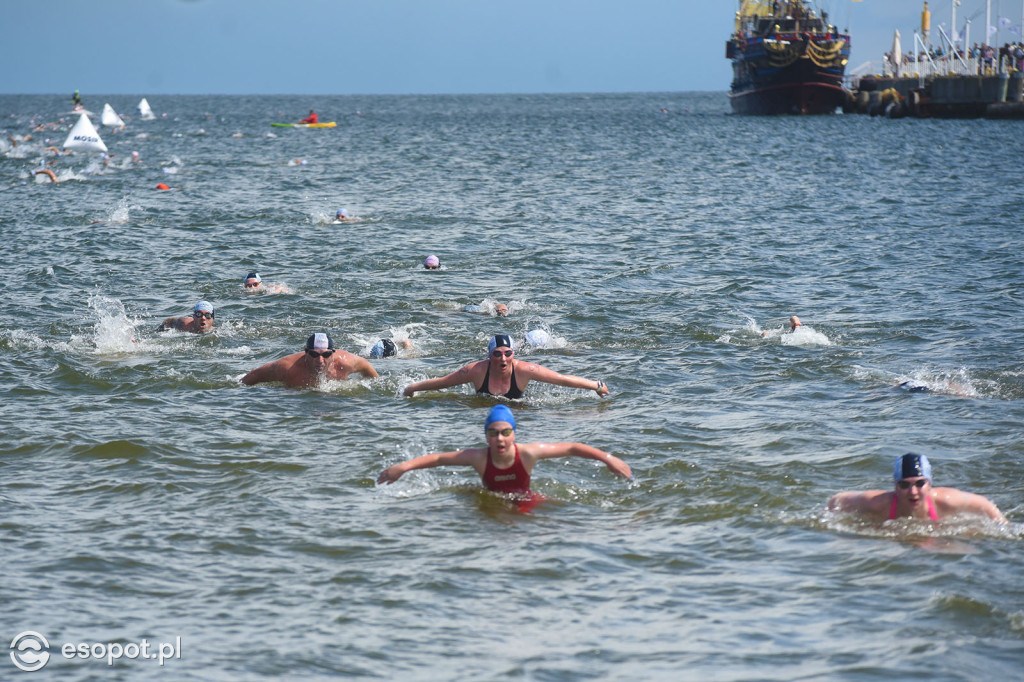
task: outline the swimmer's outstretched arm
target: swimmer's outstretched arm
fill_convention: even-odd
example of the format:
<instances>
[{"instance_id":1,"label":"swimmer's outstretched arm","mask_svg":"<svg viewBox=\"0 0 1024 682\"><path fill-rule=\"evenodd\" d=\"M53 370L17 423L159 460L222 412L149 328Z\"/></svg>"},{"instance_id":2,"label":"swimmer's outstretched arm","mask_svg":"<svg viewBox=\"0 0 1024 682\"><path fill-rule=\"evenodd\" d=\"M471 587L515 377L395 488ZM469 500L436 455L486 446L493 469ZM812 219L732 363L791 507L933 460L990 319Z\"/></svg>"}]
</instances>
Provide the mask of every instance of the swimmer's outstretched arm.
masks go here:
<instances>
[{"instance_id":1,"label":"swimmer's outstretched arm","mask_svg":"<svg viewBox=\"0 0 1024 682\"><path fill-rule=\"evenodd\" d=\"M164 320L156 329L157 332L161 332L168 331L172 329L180 329L180 322L179 322L181 318L177 317L169 317Z\"/></svg>"},{"instance_id":2,"label":"swimmer's outstretched arm","mask_svg":"<svg viewBox=\"0 0 1024 682\"><path fill-rule=\"evenodd\" d=\"M482 454L487 449L477 448L472 448L452 452L427 454L389 467L382 471L377 480L378 484L385 483L390 484L396 481L405 473L412 470L437 467L438 466L472 466L480 470L478 463L482 461Z\"/></svg>"},{"instance_id":3,"label":"swimmer's outstretched arm","mask_svg":"<svg viewBox=\"0 0 1024 682\"><path fill-rule=\"evenodd\" d=\"M473 380L471 370L477 363L471 363L456 371L445 376L413 383L409 385L404 389L403 394L407 397L412 397L416 392L441 389L472 382Z\"/></svg>"},{"instance_id":4,"label":"swimmer's outstretched arm","mask_svg":"<svg viewBox=\"0 0 1024 682\"><path fill-rule=\"evenodd\" d=\"M252 385L265 382L280 381L284 381L284 373L280 371L282 366L280 360L276 360L265 364L249 372L241 378L241 382L246 385Z\"/></svg>"},{"instance_id":5,"label":"swimmer's outstretched arm","mask_svg":"<svg viewBox=\"0 0 1024 682\"><path fill-rule=\"evenodd\" d=\"M953 506L956 511L976 514L985 516L994 521L1001 524L1008 524L1007 519L993 503L983 496L954 489L947 488L936 491L943 499L937 500Z\"/></svg>"},{"instance_id":6,"label":"swimmer's outstretched arm","mask_svg":"<svg viewBox=\"0 0 1024 682\"><path fill-rule=\"evenodd\" d=\"M604 463L609 470L615 474L624 478L632 478L631 469L623 460L597 448L578 442L568 443L534 443L519 446L520 454L524 459L536 460L570 456L596 460ZM532 461L528 467L532 470Z\"/></svg>"},{"instance_id":7,"label":"swimmer's outstretched arm","mask_svg":"<svg viewBox=\"0 0 1024 682\"><path fill-rule=\"evenodd\" d=\"M361 357L353 355L354 361L354 371L359 373L368 378L373 378L380 377L378 373L369 361Z\"/></svg>"},{"instance_id":8,"label":"swimmer's outstretched arm","mask_svg":"<svg viewBox=\"0 0 1024 682\"><path fill-rule=\"evenodd\" d=\"M565 375L533 363L520 361L517 367L528 379L544 382L571 388L577 388L587 390L594 390L600 396L607 396L610 392L603 381L593 380L571 375Z\"/></svg>"}]
</instances>

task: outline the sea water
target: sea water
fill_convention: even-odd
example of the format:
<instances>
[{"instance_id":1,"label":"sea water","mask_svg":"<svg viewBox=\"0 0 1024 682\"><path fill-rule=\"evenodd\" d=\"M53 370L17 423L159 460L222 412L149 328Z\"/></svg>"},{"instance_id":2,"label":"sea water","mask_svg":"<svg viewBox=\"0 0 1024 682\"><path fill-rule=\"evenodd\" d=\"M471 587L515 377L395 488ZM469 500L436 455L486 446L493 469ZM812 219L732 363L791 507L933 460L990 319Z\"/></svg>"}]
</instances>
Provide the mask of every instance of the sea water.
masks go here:
<instances>
[{"instance_id":1,"label":"sea water","mask_svg":"<svg viewBox=\"0 0 1024 682\"><path fill-rule=\"evenodd\" d=\"M326 97L151 96L156 121L130 117L138 97L87 96L92 111L108 101L128 120L124 131L99 130L114 157L54 156L72 122L64 96L0 96L0 226L4 304L0 311L0 636L7 643L28 630L48 638L50 679L333 679L478 680L1021 679L1024 668L1024 360L1021 128L1019 122L731 116L722 92L601 95ZM471 469L424 469L382 488L374 480L383 468L418 455L483 445L483 418L495 399L474 396L469 386L402 397L404 386L484 358L490 335L507 332L519 340L542 328L553 342L520 348L519 359L608 384L611 396L533 382L516 409L519 441L582 441L617 455L631 465L636 480L618 480L596 461L569 458L539 462L532 481L548 500L527 514L484 491ZM984 494L1009 516L1009 528L970 518L946 524L869 524L824 513L827 497L840 490L890 488L891 461L905 451L929 454L937 483ZM239 384L247 370L301 349L307 336L323 329L345 350L365 356L380 337L409 338L414 348L374 363L381 378L330 382L310 391ZM155 333L163 318L187 314L200 298L216 307L215 334ZM336 129L271 128L270 123L299 120L311 106ZM241 280L252 269L281 292L248 296ZM172 647L163 661L141 655L141 641ZM42 163L57 173L59 185L32 173ZM420 266L430 253L441 259L439 272ZM510 306L508 319L492 315L496 301ZM805 325L791 333L785 321L796 313ZM19 674L5 657L0 678Z\"/></svg>"}]
</instances>

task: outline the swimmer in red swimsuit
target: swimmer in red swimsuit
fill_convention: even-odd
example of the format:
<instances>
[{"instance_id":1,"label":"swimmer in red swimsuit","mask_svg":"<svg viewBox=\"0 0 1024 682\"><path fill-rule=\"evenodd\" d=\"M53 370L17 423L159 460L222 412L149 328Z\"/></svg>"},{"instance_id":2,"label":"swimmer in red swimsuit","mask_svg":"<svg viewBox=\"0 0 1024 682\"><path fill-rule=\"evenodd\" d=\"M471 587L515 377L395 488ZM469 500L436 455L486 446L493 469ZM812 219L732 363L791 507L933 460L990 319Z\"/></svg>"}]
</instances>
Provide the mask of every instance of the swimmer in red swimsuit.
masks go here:
<instances>
[{"instance_id":1,"label":"swimmer in red swimsuit","mask_svg":"<svg viewBox=\"0 0 1024 682\"><path fill-rule=\"evenodd\" d=\"M517 495L530 495L530 473L539 459L572 456L597 460L604 463L613 473L626 478L632 478L630 467L620 459L601 450L581 443L543 443L517 444L515 440L515 417L506 405L497 405L490 410L485 425L487 447L469 448L453 452L429 454L387 468L378 476L377 483L393 483L408 471L439 466L472 466L480 476L485 487L492 491Z\"/></svg>"},{"instance_id":2,"label":"swimmer in red swimsuit","mask_svg":"<svg viewBox=\"0 0 1024 682\"><path fill-rule=\"evenodd\" d=\"M854 513L880 521L906 517L939 521L960 513L983 515L1001 524L1008 522L996 506L983 496L945 487L933 488L930 462L926 456L911 453L900 457L895 461L894 474L895 488L891 491L875 490L842 492L832 496L828 503L828 509L832 511Z\"/></svg>"},{"instance_id":3,"label":"swimmer in red swimsuit","mask_svg":"<svg viewBox=\"0 0 1024 682\"><path fill-rule=\"evenodd\" d=\"M499 334L493 337L489 344L488 359L471 363L448 375L411 384L404 389L404 396L411 397L419 391L435 390L468 383L473 383L477 393L503 396L510 399L520 399L528 384L532 380L573 388L592 390L602 397L610 393L604 381L590 380L571 375L564 375L531 362L515 359L514 343L509 335Z\"/></svg>"}]
</instances>

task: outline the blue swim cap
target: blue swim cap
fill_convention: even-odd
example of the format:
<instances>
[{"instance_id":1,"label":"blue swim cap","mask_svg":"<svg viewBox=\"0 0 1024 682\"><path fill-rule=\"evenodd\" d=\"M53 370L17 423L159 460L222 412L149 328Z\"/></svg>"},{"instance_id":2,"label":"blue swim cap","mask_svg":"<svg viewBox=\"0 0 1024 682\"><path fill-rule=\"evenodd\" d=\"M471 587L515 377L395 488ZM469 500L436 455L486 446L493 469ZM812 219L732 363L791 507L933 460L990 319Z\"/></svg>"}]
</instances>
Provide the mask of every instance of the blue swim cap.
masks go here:
<instances>
[{"instance_id":1,"label":"blue swim cap","mask_svg":"<svg viewBox=\"0 0 1024 682\"><path fill-rule=\"evenodd\" d=\"M337 210L336 217L347 217L348 214L346 209L345 208L341 208Z\"/></svg>"},{"instance_id":2,"label":"blue swim cap","mask_svg":"<svg viewBox=\"0 0 1024 682\"><path fill-rule=\"evenodd\" d=\"M334 350L335 348L333 341L327 333L320 332L312 334L307 340L305 346L305 350Z\"/></svg>"},{"instance_id":3,"label":"blue swim cap","mask_svg":"<svg viewBox=\"0 0 1024 682\"><path fill-rule=\"evenodd\" d=\"M930 483L932 480L932 474L930 462L926 456L909 453L900 457L895 461L894 470L894 480L898 481L902 479L916 477L925 477Z\"/></svg>"},{"instance_id":4,"label":"blue swim cap","mask_svg":"<svg viewBox=\"0 0 1024 682\"><path fill-rule=\"evenodd\" d=\"M371 358L381 358L395 356L397 351L394 343L389 339L381 339L375 343L371 350L370 355Z\"/></svg>"},{"instance_id":5,"label":"blue swim cap","mask_svg":"<svg viewBox=\"0 0 1024 682\"><path fill-rule=\"evenodd\" d=\"M193 313L204 312L208 312L214 315L214 309L211 303L207 301L203 300L196 303L193 310Z\"/></svg>"},{"instance_id":6,"label":"blue swim cap","mask_svg":"<svg viewBox=\"0 0 1024 682\"><path fill-rule=\"evenodd\" d=\"M510 408L502 404L494 406L489 412L485 422L485 431L493 422L508 422L514 431L516 427L516 421Z\"/></svg>"},{"instance_id":7,"label":"blue swim cap","mask_svg":"<svg viewBox=\"0 0 1024 682\"><path fill-rule=\"evenodd\" d=\"M505 334L498 334L491 339L488 346L488 356L498 347L507 347L510 349L515 350L514 343L511 337Z\"/></svg>"},{"instance_id":8,"label":"blue swim cap","mask_svg":"<svg viewBox=\"0 0 1024 682\"><path fill-rule=\"evenodd\" d=\"M257 272L253 271L246 275L243 283L248 280L253 279L258 283L262 281L260 276Z\"/></svg>"}]
</instances>

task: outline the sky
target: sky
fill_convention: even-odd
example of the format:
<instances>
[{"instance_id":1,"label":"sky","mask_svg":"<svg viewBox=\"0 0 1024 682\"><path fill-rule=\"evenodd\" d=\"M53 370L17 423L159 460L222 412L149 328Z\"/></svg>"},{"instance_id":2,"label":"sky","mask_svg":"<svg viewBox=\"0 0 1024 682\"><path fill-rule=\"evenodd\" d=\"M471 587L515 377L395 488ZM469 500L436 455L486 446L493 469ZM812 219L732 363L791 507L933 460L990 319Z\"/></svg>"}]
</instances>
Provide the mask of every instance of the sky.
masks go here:
<instances>
[{"instance_id":1,"label":"sky","mask_svg":"<svg viewBox=\"0 0 1024 682\"><path fill-rule=\"evenodd\" d=\"M79 90L84 94L420 94L727 91L733 75L724 51L738 4L735 0L4 0L4 34L0 44L0 94L64 94ZM879 64L896 28L902 32L905 52L923 8L921 0L817 0L840 29L850 29L853 41L849 71L870 61ZM974 13L972 41L980 39L986 0L962 0L957 23ZM1024 0L992 0L993 16L1005 15L1019 27ZM952 0L931 1L932 25L949 24Z\"/></svg>"}]
</instances>

